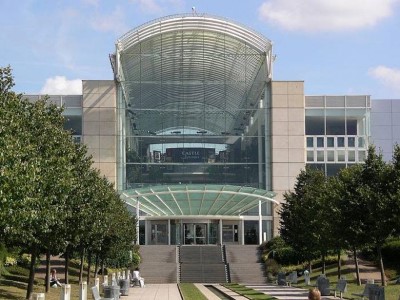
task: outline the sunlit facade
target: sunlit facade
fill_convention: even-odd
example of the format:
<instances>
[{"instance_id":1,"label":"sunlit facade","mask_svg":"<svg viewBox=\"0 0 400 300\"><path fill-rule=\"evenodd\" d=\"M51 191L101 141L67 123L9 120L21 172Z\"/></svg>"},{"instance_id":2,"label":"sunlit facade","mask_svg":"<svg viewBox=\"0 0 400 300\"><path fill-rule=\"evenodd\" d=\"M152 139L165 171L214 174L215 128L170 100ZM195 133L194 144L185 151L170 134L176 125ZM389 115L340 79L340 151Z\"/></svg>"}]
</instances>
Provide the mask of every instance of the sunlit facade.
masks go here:
<instances>
[{"instance_id":1,"label":"sunlit facade","mask_svg":"<svg viewBox=\"0 0 400 300\"><path fill-rule=\"evenodd\" d=\"M283 193L293 188L297 174L307 165L323 170L328 175L336 174L339 169L364 160L371 135L371 101L369 96L304 96L304 81L274 81L272 69L274 58L271 41L251 29L226 19L211 16L177 15L155 20L133 29L117 40L115 53L110 56L114 80L83 80L83 96L51 96L50 100L58 105L65 105L66 129L72 129L75 140L86 144L94 160L94 164L116 187L132 212L138 216L139 243L151 245L258 244L278 234L279 220L279 204L283 199Z\"/></svg>"}]
</instances>

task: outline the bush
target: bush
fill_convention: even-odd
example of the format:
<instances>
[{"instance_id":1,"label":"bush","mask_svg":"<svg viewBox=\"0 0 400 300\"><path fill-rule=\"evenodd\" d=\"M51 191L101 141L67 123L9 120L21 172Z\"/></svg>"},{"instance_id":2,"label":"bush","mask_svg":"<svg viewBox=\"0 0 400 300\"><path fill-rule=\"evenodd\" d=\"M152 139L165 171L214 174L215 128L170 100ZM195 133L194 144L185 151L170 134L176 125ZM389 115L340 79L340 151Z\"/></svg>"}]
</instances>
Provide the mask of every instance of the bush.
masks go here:
<instances>
[{"instance_id":1,"label":"bush","mask_svg":"<svg viewBox=\"0 0 400 300\"><path fill-rule=\"evenodd\" d=\"M389 240L383 245L382 250L382 255L384 260L394 264L399 264L400 262L400 239L398 238L394 238Z\"/></svg>"},{"instance_id":2,"label":"bush","mask_svg":"<svg viewBox=\"0 0 400 300\"><path fill-rule=\"evenodd\" d=\"M17 261L18 265L29 268L30 267L31 259L31 255L29 254L23 253L25 254L20 255L17 259Z\"/></svg>"},{"instance_id":3,"label":"bush","mask_svg":"<svg viewBox=\"0 0 400 300\"><path fill-rule=\"evenodd\" d=\"M7 256L4 263L5 266L12 266L17 264L17 259L13 257Z\"/></svg>"}]
</instances>

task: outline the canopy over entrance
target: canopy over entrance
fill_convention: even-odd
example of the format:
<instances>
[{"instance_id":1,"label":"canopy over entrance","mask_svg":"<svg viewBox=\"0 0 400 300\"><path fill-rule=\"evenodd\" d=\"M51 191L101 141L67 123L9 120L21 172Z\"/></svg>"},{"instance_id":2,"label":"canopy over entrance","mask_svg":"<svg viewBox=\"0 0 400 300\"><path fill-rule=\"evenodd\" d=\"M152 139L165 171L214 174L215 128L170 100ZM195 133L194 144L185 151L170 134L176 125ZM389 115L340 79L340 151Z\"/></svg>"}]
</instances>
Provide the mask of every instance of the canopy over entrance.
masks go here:
<instances>
[{"instance_id":1,"label":"canopy over entrance","mask_svg":"<svg viewBox=\"0 0 400 300\"><path fill-rule=\"evenodd\" d=\"M204 215L238 216L246 211L258 206L260 200L262 202L270 201L279 204L273 198L276 194L273 192L254 188L229 185L175 185L171 186L154 186L145 188L126 190L121 194L127 204L137 208L139 203L140 210L151 216L176 216L185 215L189 216Z\"/></svg>"}]
</instances>

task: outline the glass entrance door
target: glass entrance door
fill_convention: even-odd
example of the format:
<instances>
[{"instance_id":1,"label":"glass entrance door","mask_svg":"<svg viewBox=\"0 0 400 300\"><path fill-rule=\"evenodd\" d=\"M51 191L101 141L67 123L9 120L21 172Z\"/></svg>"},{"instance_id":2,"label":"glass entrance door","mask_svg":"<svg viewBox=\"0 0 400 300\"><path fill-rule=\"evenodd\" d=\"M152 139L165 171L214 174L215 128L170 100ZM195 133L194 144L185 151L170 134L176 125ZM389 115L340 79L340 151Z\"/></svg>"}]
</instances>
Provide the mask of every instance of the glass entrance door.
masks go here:
<instances>
[{"instance_id":1,"label":"glass entrance door","mask_svg":"<svg viewBox=\"0 0 400 300\"><path fill-rule=\"evenodd\" d=\"M203 223L185 223L184 226L184 244L186 245L190 245L207 244L207 224Z\"/></svg>"}]
</instances>

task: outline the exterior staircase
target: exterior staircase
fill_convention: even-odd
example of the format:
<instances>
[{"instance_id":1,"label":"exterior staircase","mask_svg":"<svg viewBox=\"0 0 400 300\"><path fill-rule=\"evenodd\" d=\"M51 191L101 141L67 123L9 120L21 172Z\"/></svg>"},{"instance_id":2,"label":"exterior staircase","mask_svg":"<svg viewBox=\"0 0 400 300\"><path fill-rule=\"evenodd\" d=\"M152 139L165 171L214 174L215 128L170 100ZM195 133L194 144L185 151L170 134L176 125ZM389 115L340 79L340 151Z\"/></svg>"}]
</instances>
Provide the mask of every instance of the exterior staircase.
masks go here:
<instances>
[{"instance_id":1,"label":"exterior staircase","mask_svg":"<svg viewBox=\"0 0 400 300\"><path fill-rule=\"evenodd\" d=\"M226 259L229 266L230 278L230 282L241 283L263 284L266 283L265 270L265 266L261 259L261 254L259 250L258 245L226 245Z\"/></svg>"},{"instance_id":2,"label":"exterior staircase","mask_svg":"<svg viewBox=\"0 0 400 300\"><path fill-rule=\"evenodd\" d=\"M152 245L141 245L139 252L141 256L140 272L141 276L145 279L145 284L152 283L177 283L177 246L159 245L156 246Z\"/></svg>"},{"instance_id":3,"label":"exterior staircase","mask_svg":"<svg viewBox=\"0 0 400 300\"><path fill-rule=\"evenodd\" d=\"M204 246L196 245L179 246L180 278L180 282L195 283L224 283L228 282L228 273L224 253L221 246L209 245Z\"/></svg>"}]
</instances>

